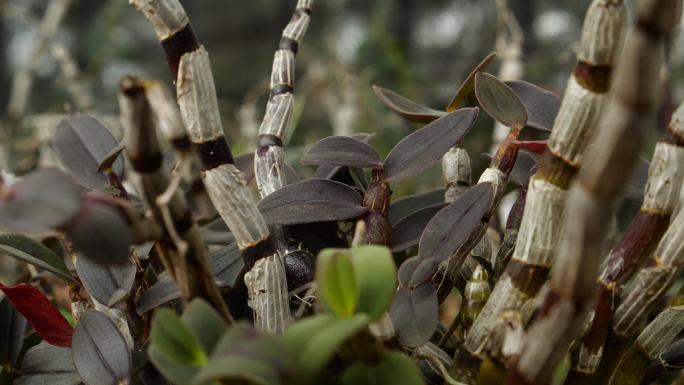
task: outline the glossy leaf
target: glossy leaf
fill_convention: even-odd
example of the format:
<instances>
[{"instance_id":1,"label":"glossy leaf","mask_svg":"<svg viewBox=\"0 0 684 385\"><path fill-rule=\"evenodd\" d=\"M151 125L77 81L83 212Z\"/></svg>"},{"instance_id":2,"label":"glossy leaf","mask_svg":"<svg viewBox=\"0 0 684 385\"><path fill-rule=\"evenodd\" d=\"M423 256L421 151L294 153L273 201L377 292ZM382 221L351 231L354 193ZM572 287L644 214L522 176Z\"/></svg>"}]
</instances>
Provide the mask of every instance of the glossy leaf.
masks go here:
<instances>
[{"instance_id":1,"label":"glossy leaf","mask_svg":"<svg viewBox=\"0 0 684 385\"><path fill-rule=\"evenodd\" d=\"M0 249L3 253L48 271L69 282L73 282L73 279L68 269L60 257L47 247L33 239L20 234L0 234Z\"/></svg>"},{"instance_id":2,"label":"glossy leaf","mask_svg":"<svg viewBox=\"0 0 684 385\"><path fill-rule=\"evenodd\" d=\"M492 52L483 59L469 74L459 87L456 93L446 109L447 112L452 112L456 110L461 104L466 97L473 91L474 87L475 75L479 72L485 71L488 66L495 57L497 53Z\"/></svg>"},{"instance_id":3,"label":"glossy leaf","mask_svg":"<svg viewBox=\"0 0 684 385\"><path fill-rule=\"evenodd\" d=\"M520 148L539 155L543 154L547 146L547 140L531 141L525 141L515 140L511 142L516 145Z\"/></svg>"},{"instance_id":4,"label":"glossy leaf","mask_svg":"<svg viewBox=\"0 0 684 385\"><path fill-rule=\"evenodd\" d=\"M209 253L209 260L212 272L217 279L223 281L228 287L234 287L239 276L244 266L244 260L242 259L242 255L236 243L232 243Z\"/></svg>"},{"instance_id":5,"label":"glossy leaf","mask_svg":"<svg viewBox=\"0 0 684 385\"><path fill-rule=\"evenodd\" d=\"M311 147L302 159L301 163L305 164L324 165L369 168L381 168L382 162L376 151L369 145L359 140L343 136L331 136L320 140Z\"/></svg>"},{"instance_id":6,"label":"glossy leaf","mask_svg":"<svg viewBox=\"0 0 684 385\"><path fill-rule=\"evenodd\" d=\"M319 293L319 299L322 304L331 311L341 317L348 317L353 314L359 299L359 286L354 273L354 269L349 252L345 249L325 249L319 254L317 263L316 276L316 281Z\"/></svg>"},{"instance_id":7,"label":"glossy leaf","mask_svg":"<svg viewBox=\"0 0 684 385\"><path fill-rule=\"evenodd\" d=\"M246 183L250 183L254 179L255 175L254 162L254 158L255 154L253 152L249 152L235 157L234 161L237 168L245 175L245 179Z\"/></svg>"},{"instance_id":8,"label":"glossy leaf","mask_svg":"<svg viewBox=\"0 0 684 385\"><path fill-rule=\"evenodd\" d=\"M438 325L438 302L436 289L433 284L429 282L418 286L414 289L400 288L397 292L390 313L399 341L404 345L410 347L416 347L422 345L430 339L436 330Z\"/></svg>"},{"instance_id":9,"label":"glossy leaf","mask_svg":"<svg viewBox=\"0 0 684 385\"><path fill-rule=\"evenodd\" d=\"M334 318L321 330L316 333L311 335L308 341L296 359L295 367L295 383L301 384L306 383L313 379L324 366L332 357L334 353L342 343L368 324L368 317L364 314L357 314L350 318Z\"/></svg>"},{"instance_id":10,"label":"glossy leaf","mask_svg":"<svg viewBox=\"0 0 684 385\"><path fill-rule=\"evenodd\" d=\"M357 246L350 249L354 275L358 284L358 302L356 307L356 311L368 315L371 321L377 320L388 310L397 287L396 270L392 255L389 249L383 246L369 245Z\"/></svg>"},{"instance_id":11,"label":"glossy leaf","mask_svg":"<svg viewBox=\"0 0 684 385\"><path fill-rule=\"evenodd\" d=\"M87 385L116 385L128 383L132 369L132 359L130 351L125 339L113 321L104 314L98 311L88 310L82 314L73 335L72 356L76 370Z\"/></svg>"},{"instance_id":12,"label":"glossy leaf","mask_svg":"<svg viewBox=\"0 0 684 385\"><path fill-rule=\"evenodd\" d=\"M57 347L43 342L28 350L22 362L21 372L22 376L16 380L15 385L76 385L81 384L82 380L76 371L73 361L71 349L66 347Z\"/></svg>"},{"instance_id":13,"label":"glossy leaf","mask_svg":"<svg viewBox=\"0 0 684 385\"><path fill-rule=\"evenodd\" d=\"M560 107L560 100L557 95L528 82L519 80L514 80L503 82L514 91L524 106L527 113L527 126L546 131L551 131L553 127L555 119Z\"/></svg>"},{"instance_id":14,"label":"glossy leaf","mask_svg":"<svg viewBox=\"0 0 684 385\"><path fill-rule=\"evenodd\" d=\"M361 362L357 362L347 369L342 378L342 384L347 385L384 385L388 384L397 385L423 385L424 381L420 371L413 361L406 355L396 352L386 352L377 364L369 366Z\"/></svg>"},{"instance_id":15,"label":"glossy leaf","mask_svg":"<svg viewBox=\"0 0 684 385\"><path fill-rule=\"evenodd\" d=\"M278 224L283 225L339 220L354 218L363 215L367 210L362 204L362 198L353 188L341 183L324 179L309 179L282 187L259 202L259 208L267 224Z\"/></svg>"},{"instance_id":16,"label":"glossy leaf","mask_svg":"<svg viewBox=\"0 0 684 385\"><path fill-rule=\"evenodd\" d=\"M458 199L441 210L430 220L423 233L419 242L419 255L423 258L433 258L440 263L448 258L455 252L471 237L473 232L481 225L484 216L491 204L493 197L493 191L491 183L479 183L462 194Z\"/></svg>"},{"instance_id":17,"label":"glossy leaf","mask_svg":"<svg viewBox=\"0 0 684 385\"><path fill-rule=\"evenodd\" d=\"M67 237L84 256L102 264L124 264L129 262L129 248L132 243L132 234L131 230L120 213L111 207L100 204L89 204L82 214L68 228L66 233Z\"/></svg>"},{"instance_id":18,"label":"glossy leaf","mask_svg":"<svg viewBox=\"0 0 684 385\"><path fill-rule=\"evenodd\" d=\"M76 260L75 265L77 273L88 293L97 301L109 307L114 305L128 295L131 291L134 284L136 269L134 265L129 262L119 265L105 265L99 264L87 258L80 256Z\"/></svg>"},{"instance_id":19,"label":"glossy leaf","mask_svg":"<svg viewBox=\"0 0 684 385\"><path fill-rule=\"evenodd\" d=\"M404 118L412 122L427 123L431 122L447 114L445 112L432 109L421 105L388 89L373 85L372 87L374 92L381 102Z\"/></svg>"},{"instance_id":20,"label":"glossy leaf","mask_svg":"<svg viewBox=\"0 0 684 385\"><path fill-rule=\"evenodd\" d=\"M428 281L437 271L438 263L432 258L421 258L418 256L414 256L409 258L402 263L398 271L398 278L402 287L409 288L420 285Z\"/></svg>"},{"instance_id":21,"label":"glossy leaf","mask_svg":"<svg viewBox=\"0 0 684 385\"><path fill-rule=\"evenodd\" d=\"M398 252L418 244L420 238L425 228L434 215L447 205L444 202L436 205L431 206L420 209L406 216L393 225L392 230L392 252Z\"/></svg>"},{"instance_id":22,"label":"glossy leaf","mask_svg":"<svg viewBox=\"0 0 684 385\"><path fill-rule=\"evenodd\" d=\"M166 309L158 309L155 314L152 322L151 333L151 337L152 345L165 354L169 359L182 365L195 366L200 366L206 364L207 358L203 348L198 339L181 320L174 312Z\"/></svg>"},{"instance_id":23,"label":"glossy leaf","mask_svg":"<svg viewBox=\"0 0 684 385\"><path fill-rule=\"evenodd\" d=\"M195 298L185 309L181 317L182 321L197 338L207 355L211 353L219 340L226 327L226 324L218 313L206 302L199 298Z\"/></svg>"},{"instance_id":24,"label":"glossy leaf","mask_svg":"<svg viewBox=\"0 0 684 385\"><path fill-rule=\"evenodd\" d=\"M388 155L384 162L385 180L390 181L397 181L409 178L420 173L439 161L446 151L461 140L473 126L478 116L478 108L464 108L442 117L407 136L394 147Z\"/></svg>"},{"instance_id":25,"label":"glossy leaf","mask_svg":"<svg viewBox=\"0 0 684 385\"><path fill-rule=\"evenodd\" d=\"M8 297L0 299L0 366L13 365L19 357L22 348L27 327L27 321L11 304Z\"/></svg>"},{"instance_id":26,"label":"glossy leaf","mask_svg":"<svg viewBox=\"0 0 684 385\"><path fill-rule=\"evenodd\" d=\"M26 318L29 323L41 338L51 344L56 346L65 347L71 346L71 339L73 330L71 326L62 315L38 289L26 284L20 284L12 286L7 286L0 284L0 288L5 294L14 307Z\"/></svg>"},{"instance_id":27,"label":"glossy leaf","mask_svg":"<svg viewBox=\"0 0 684 385\"><path fill-rule=\"evenodd\" d=\"M396 200L391 203L389 213L389 221L394 226L399 220L416 211L423 209L427 207L436 205L444 202L445 190L442 188L418 194L406 196Z\"/></svg>"},{"instance_id":28,"label":"glossy leaf","mask_svg":"<svg viewBox=\"0 0 684 385\"><path fill-rule=\"evenodd\" d=\"M55 169L48 168L36 170L30 173L11 187L10 194L0 201L0 230L24 233L45 231L57 228L64 225L73 219L81 210L83 199L80 187L67 174Z\"/></svg>"},{"instance_id":29,"label":"glossy leaf","mask_svg":"<svg viewBox=\"0 0 684 385\"><path fill-rule=\"evenodd\" d=\"M108 129L96 119L87 115L75 115L64 119L60 122L52 139L52 148L66 171L77 179L80 184L90 189L98 189L107 184L107 177L98 171L99 164L117 147L119 143ZM123 180L124 164L123 158L119 158L112 164L112 169Z\"/></svg>"},{"instance_id":30,"label":"glossy leaf","mask_svg":"<svg viewBox=\"0 0 684 385\"><path fill-rule=\"evenodd\" d=\"M484 72L480 72L475 75L475 91L478 101L484 110L494 119L505 126L523 128L527 122L527 111L515 92L508 86L493 75Z\"/></svg>"},{"instance_id":31,"label":"glossy leaf","mask_svg":"<svg viewBox=\"0 0 684 385\"><path fill-rule=\"evenodd\" d=\"M136 310L139 315L141 315L168 302L181 298L182 294L179 285L171 278L166 276L149 287L140 297L136 306Z\"/></svg>"}]
</instances>

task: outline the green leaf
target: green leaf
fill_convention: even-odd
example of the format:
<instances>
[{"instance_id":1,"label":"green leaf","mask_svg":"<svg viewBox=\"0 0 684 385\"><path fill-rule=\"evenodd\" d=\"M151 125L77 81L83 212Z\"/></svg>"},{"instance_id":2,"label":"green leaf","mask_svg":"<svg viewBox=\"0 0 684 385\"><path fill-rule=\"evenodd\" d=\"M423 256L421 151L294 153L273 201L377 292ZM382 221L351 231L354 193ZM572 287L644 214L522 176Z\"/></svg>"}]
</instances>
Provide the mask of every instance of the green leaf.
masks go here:
<instances>
[{"instance_id":1,"label":"green leaf","mask_svg":"<svg viewBox=\"0 0 684 385\"><path fill-rule=\"evenodd\" d=\"M350 248L351 259L356 279L359 287L358 294L358 304L355 312L366 313L372 321L379 319L389 307L397 287L397 273L391 252L387 247L372 245L366 245Z\"/></svg>"},{"instance_id":2,"label":"green leaf","mask_svg":"<svg viewBox=\"0 0 684 385\"><path fill-rule=\"evenodd\" d=\"M478 72L475 76L475 90L476 96L480 104L490 116L500 123L508 127L516 127L521 129L526 125L527 119L527 111L515 92L509 87L493 75L483 72Z\"/></svg>"},{"instance_id":3,"label":"green leaf","mask_svg":"<svg viewBox=\"0 0 684 385\"><path fill-rule=\"evenodd\" d=\"M320 300L323 305L334 313L341 317L348 317L353 314L358 300L358 288L351 259L348 250L342 249L325 249L319 254L316 275L316 279L319 290Z\"/></svg>"},{"instance_id":4,"label":"green leaf","mask_svg":"<svg viewBox=\"0 0 684 385\"><path fill-rule=\"evenodd\" d=\"M33 239L20 234L2 234L0 237L0 251L20 260L44 269L69 282L74 282L74 281L68 269L60 257L47 247Z\"/></svg>"},{"instance_id":5,"label":"green leaf","mask_svg":"<svg viewBox=\"0 0 684 385\"><path fill-rule=\"evenodd\" d=\"M310 382L331 358L340 345L346 340L368 324L368 317L364 314L357 314L350 318L338 318L334 319L324 328L317 333L311 336L308 342L297 359L295 365L295 375L296 379L292 383L302 384Z\"/></svg>"},{"instance_id":6,"label":"green leaf","mask_svg":"<svg viewBox=\"0 0 684 385\"><path fill-rule=\"evenodd\" d=\"M182 314L181 319L196 336L204 349L205 353L208 355L212 352L226 328L226 324L217 312L205 301L197 297L189 304Z\"/></svg>"},{"instance_id":7,"label":"green leaf","mask_svg":"<svg viewBox=\"0 0 684 385\"><path fill-rule=\"evenodd\" d=\"M423 385L424 382L418 369L414 363L406 356L400 353L394 352L388 352L377 365L371 366L367 366L362 363L357 363L351 366L345 373L342 378L343 385L383 385L387 384L400 385Z\"/></svg>"},{"instance_id":8,"label":"green leaf","mask_svg":"<svg viewBox=\"0 0 684 385\"><path fill-rule=\"evenodd\" d=\"M148 350L147 353L150 360L165 379L177 385L191 385L192 380L199 369L197 367L177 362L155 345L151 345Z\"/></svg>"},{"instance_id":9,"label":"green leaf","mask_svg":"<svg viewBox=\"0 0 684 385\"><path fill-rule=\"evenodd\" d=\"M292 355L299 355L304 348L305 348L311 337L328 326L338 318L336 316L328 313L324 313L305 318L290 325L285 331L282 336L285 345Z\"/></svg>"},{"instance_id":10,"label":"green leaf","mask_svg":"<svg viewBox=\"0 0 684 385\"><path fill-rule=\"evenodd\" d=\"M232 355L218 357L213 359L200 370L192 383L195 385L199 385L216 380L220 380L224 383L233 383L263 385L276 385L281 384L278 374L266 361L253 358L246 355L244 356L234 354Z\"/></svg>"},{"instance_id":11,"label":"green leaf","mask_svg":"<svg viewBox=\"0 0 684 385\"><path fill-rule=\"evenodd\" d=\"M179 317L173 312L167 309L161 309L156 312L152 322L151 335L152 346L154 346L166 355L170 360L181 364L193 366L200 366L206 364L207 360L207 356L197 338L183 323Z\"/></svg>"}]
</instances>

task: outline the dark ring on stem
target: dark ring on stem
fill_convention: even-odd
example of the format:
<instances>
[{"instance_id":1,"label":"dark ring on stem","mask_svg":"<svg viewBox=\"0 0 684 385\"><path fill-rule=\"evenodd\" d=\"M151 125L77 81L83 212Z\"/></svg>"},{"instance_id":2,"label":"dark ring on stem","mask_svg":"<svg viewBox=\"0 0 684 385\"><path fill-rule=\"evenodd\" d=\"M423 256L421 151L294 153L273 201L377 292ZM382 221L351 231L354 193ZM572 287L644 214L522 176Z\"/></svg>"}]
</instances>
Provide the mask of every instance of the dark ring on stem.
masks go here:
<instances>
[{"instance_id":1,"label":"dark ring on stem","mask_svg":"<svg viewBox=\"0 0 684 385\"><path fill-rule=\"evenodd\" d=\"M298 51L299 43L295 40L286 36L282 36L278 46L279 51L280 50L287 50L291 51L296 55Z\"/></svg>"},{"instance_id":2,"label":"dark ring on stem","mask_svg":"<svg viewBox=\"0 0 684 385\"><path fill-rule=\"evenodd\" d=\"M134 170L139 173L150 173L155 172L159 170L162 164L163 160L161 153L156 153L152 154L148 154L142 157L133 157L129 156L129 159Z\"/></svg>"},{"instance_id":3,"label":"dark ring on stem","mask_svg":"<svg viewBox=\"0 0 684 385\"><path fill-rule=\"evenodd\" d=\"M605 93L609 91L612 71L612 66L603 64L591 64L581 60L578 60L574 71L574 75L577 82L579 84L584 88L596 93Z\"/></svg>"},{"instance_id":4,"label":"dark ring on stem","mask_svg":"<svg viewBox=\"0 0 684 385\"><path fill-rule=\"evenodd\" d=\"M258 138L258 147L259 151L265 150L269 147L274 146L283 147L283 142L281 138L275 135L269 134L260 134Z\"/></svg>"},{"instance_id":5,"label":"dark ring on stem","mask_svg":"<svg viewBox=\"0 0 684 385\"><path fill-rule=\"evenodd\" d=\"M206 171L215 168L224 164L234 164L233 156L223 135L221 135L214 139L199 143L196 144L197 150L203 165L203 171Z\"/></svg>"},{"instance_id":6,"label":"dark ring on stem","mask_svg":"<svg viewBox=\"0 0 684 385\"><path fill-rule=\"evenodd\" d=\"M242 250L242 257L244 261L246 267L248 267L247 271L251 269L255 262L265 257L275 254L276 250L274 244L270 235L268 237L257 242Z\"/></svg>"},{"instance_id":7,"label":"dark ring on stem","mask_svg":"<svg viewBox=\"0 0 684 385\"><path fill-rule=\"evenodd\" d=\"M272 98L275 96L288 93L293 93L295 88L291 85L287 84L279 84L272 87L270 97Z\"/></svg>"},{"instance_id":8,"label":"dark ring on stem","mask_svg":"<svg viewBox=\"0 0 684 385\"><path fill-rule=\"evenodd\" d=\"M189 21L184 28L172 35L162 40L161 43L165 53L168 65L172 74L174 83L175 83L177 79L180 60L184 54L195 51L200 47L195 34Z\"/></svg>"}]
</instances>

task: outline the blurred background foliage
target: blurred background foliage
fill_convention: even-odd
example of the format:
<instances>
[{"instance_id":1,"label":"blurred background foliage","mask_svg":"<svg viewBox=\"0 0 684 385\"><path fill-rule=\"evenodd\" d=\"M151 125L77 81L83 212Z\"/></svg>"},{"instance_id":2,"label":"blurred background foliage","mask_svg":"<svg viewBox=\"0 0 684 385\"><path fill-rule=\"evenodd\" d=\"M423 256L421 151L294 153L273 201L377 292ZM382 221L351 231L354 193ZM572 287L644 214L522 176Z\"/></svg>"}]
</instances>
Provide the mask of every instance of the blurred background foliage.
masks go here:
<instances>
[{"instance_id":1,"label":"blurred background foliage","mask_svg":"<svg viewBox=\"0 0 684 385\"><path fill-rule=\"evenodd\" d=\"M288 161L296 165L304 149L321 138L333 134L347 135L356 132L376 133L373 144L383 155L406 134L417 128L382 106L371 91L371 84L382 85L433 108L444 109L467 73L496 46L497 33L501 34L501 10L494 0L316 0L311 25L297 59L296 115L287 150ZM47 47L41 51L40 22L51 0L0 0L0 106L8 106L17 74L29 67L34 81L24 110L16 117L6 108L1 121L7 126L15 120L20 129L13 143L15 170L18 174L36 166L39 137L26 123L32 117L68 111L98 112L117 116L116 91L120 77L127 73L171 82L161 48L148 22L124 0L66 0L70 7ZM254 150L257 129L265 109L272 58L281 33L295 6L296 0L253 0L249 1L185 0L184 4L198 36L210 53L225 130L236 155ZM523 78L561 95L574 62L583 16L590 1L530 0L508 0L507 6L517 20L524 39L522 48ZM674 103L682 101L684 90L674 86L683 75L684 54L681 29L670 50L670 79L664 80L662 109L659 122L667 122ZM489 151L494 123L483 113L465 143L473 161L473 177L475 181L488 162L479 154ZM442 186L439 165L423 176L396 186L395 197ZM654 132L644 157L649 158L658 133ZM488 71L497 74L500 61L496 60ZM64 76L69 63L76 71ZM298 166L305 175L313 170Z\"/></svg>"}]
</instances>

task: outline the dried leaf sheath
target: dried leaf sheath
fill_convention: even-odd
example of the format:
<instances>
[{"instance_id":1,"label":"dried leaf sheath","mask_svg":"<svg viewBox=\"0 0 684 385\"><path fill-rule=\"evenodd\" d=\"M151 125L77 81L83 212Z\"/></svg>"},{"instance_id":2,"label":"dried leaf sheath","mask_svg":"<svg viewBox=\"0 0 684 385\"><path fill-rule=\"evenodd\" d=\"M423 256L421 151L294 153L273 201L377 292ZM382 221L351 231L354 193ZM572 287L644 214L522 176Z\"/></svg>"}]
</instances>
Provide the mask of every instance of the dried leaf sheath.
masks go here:
<instances>
[{"instance_id":1,"label":"dried leaf sheath","mask_svg":"<svg viewBox=\"0 0 684 385\"><path fill-rule=\"evenodd\" d=\"M575 71L571 76L548 142L548 148L540 163L538 173L530 180L525 209L511 260L481 314L472 327L465 344L472 353L479 354L485 346L492 327L505 309L519 309L526 323L534 310L531 303L547 276L559 236L563 218L569 182L576 172L588 139L597 123L610 82L610 73L624 34L626 11L621 1L615 2L595 0L588 9L583 28L581 48Z\"/></svg>"},{"instance_id":2,"label":"dried leaf sheath","mask_svg":"<svg viewBox=\"0 0 684 385\"><path fill-rule=\"evenodd\" d=\"M636 26L628 34L616 77L616 95L602 119L602 129L596 139L596 143L587 154L585 164L569 193L564 226L557 248L558 255L553 267L550 291L545 297L539 318L531 327L515 369L508 377L508 384L534 383L543 385L548 382L571 342L580 333L589 312L592 308L598 267L602 259L605 231L611 220L614 202L625 189L628 181L626 177L635 166L648 129L652 126L652 115L659 90L658 76L662 63L662 43L677 24L673 16L677 2L670 0L646 0L639 3Z\"/></svg>"},{"instance_id":3,"label":"dried leaf sheath","mask_svg":"<svg viewBox=\"0 0 684 385\"><path fill-rule=\"evenodd\" d=\"M150 107L145 97L143 85L136 79L124 77L120 97L120 105L122 113L122 124L125 129L127 145L126 154L137 174L143 197L155 219L164 230L162 239L158 244L167 269L178 283L186 299L199 296L211 302L222 314L226 319L230 319L230 315L211 274L205 245L181 191L174 191L166 205L162 206L158 200L170 186L170 179L162 167L162 155L160 151Z\"/></svg>"},{"instance_id":4,"label":"dried leaf sheath","mask_svg":"<svg viewBox=\"0 0 684 385\"><path fill-rule=\"evenodd\" d=\"M283 32L278 49L274 56L270 87L271 91L264 118L259 130L258 149L255 155L255 174L257 186L262 197L266 197L286 184L284 152L283 147L287 129L291 122L294 100L295 57L309 24L312 0L299 0L293 15ZM256 264L254 270L246 276L246 283L252 294L251 307L264 309L255 313L265 315L256 319L257 325L260 329L281 332L290 315L287 295L275 296L261 294L274 292L281 288L287 288L285 269L283 261L287 258L303 259L299 265L304 265L314 259L306 250L301 250L300 244L292 239L286 227L274 226L272 230L272 239L278 253ZM303 280L311 279L314 275L303 272L304 277L298 277Z\"/></svg>"},{"instance_id":5,"label":"dried leaf sheath","mask_svg":"<svg viewBox=\"0 0 684 385\"><path fill-rule=\"evenodd\" d=\"M603 345L616 304L617 292L620 286L632 276L637 268L651 253L658 243L670 222L670 218L679 199L679 193L684 177L684 146L680 138L684 135L684 104L682 104L673 115L665 135L657 145L650 164L648 179L645 189L644 200L640 210L629 226L616 246L612 249L607 258L606 266L598 280L599 290L595 313L590 330L583 338L580 345L573 353L571 357L573 365L567 383L581 383L594 373L600 360Z\"/></svg>"},{"instance_id":6,"label":"dried leaf sheath","mask_svg":"<svg viewBox=\"0 0 684 385\"><path fill-rule=\"evenodd\" d=\"M217 211L228 226L242 252L246 265L250 268L261 258L272 256L275 252L267 227L246 185L243 174L236 168L231 151L224 137L218 107L213 77L207 52L197 41L186 14L178 0L161 0L157 1L131 0L132 4L144 13L153 26L163 46L171 72L176 82L178 102L183 120L190 139L196 146L203 165L202 178L207 192ZM283 285L264 295L282 300L287 294L285 278L280 279ZM255 314L260 325L278 325L270 332L280 332L284 326L281 322L264 321L268 314ZM258 312L264 308L253 309ZM256 294L250 290L250 296Z\"/></svg>"}]
</instances>

